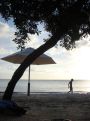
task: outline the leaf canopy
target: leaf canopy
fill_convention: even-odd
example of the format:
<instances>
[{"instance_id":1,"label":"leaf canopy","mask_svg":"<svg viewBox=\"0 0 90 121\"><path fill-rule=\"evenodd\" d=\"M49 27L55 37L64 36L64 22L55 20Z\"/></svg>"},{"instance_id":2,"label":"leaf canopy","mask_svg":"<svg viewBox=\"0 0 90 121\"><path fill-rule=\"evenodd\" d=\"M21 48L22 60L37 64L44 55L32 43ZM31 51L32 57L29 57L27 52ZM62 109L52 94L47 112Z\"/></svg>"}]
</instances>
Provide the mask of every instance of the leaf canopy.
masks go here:
<instances>
[{"instance_id":1,"label":"leaf canopy","mask_svg":"<svg viewBox=\"0 0 90 121\"><path fill-rule=\"evenodd\" d=\"M67 49L69 49L75 47L75 42L77 39L78 41L80 37L84 35L90 34L90 1L88 0L1 0L0 3L0 10L1 16L7 20L11 18L13 18L14 23L16 26L18 30L15 34L16 36L16 37L13 41L17 44L19 48L23 48L28 39L25 39L28 37L28 33L33 34L37 33L38 34L40 33L38 28L38 24L39 22L44 23L45 30L51 33L51 36L59 35L60 46L64 47ZM49 41L49 40L50 39L46 40Z\"/></svg>"}]
</instances>

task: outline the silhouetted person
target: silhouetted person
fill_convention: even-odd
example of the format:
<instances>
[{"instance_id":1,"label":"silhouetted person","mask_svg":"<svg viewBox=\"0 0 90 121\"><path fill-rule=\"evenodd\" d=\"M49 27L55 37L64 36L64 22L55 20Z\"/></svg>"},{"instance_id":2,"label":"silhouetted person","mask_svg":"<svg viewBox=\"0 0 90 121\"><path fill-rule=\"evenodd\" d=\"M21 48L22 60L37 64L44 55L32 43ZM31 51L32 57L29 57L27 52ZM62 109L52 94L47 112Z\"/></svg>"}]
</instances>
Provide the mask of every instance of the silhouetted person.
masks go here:
<instances>
[{"instance_id":1,"label":"silhouetted person","mask_svg":"<svg viewBox=\"0 0 90 121\"><path fill-rule=\"evenodd\" d=\"M71 80L68 84L68 88L70 88L70 91L69 92L73 93L73 90L72 83L74 80L72 78Z\"/></svg>"}]
</instances>

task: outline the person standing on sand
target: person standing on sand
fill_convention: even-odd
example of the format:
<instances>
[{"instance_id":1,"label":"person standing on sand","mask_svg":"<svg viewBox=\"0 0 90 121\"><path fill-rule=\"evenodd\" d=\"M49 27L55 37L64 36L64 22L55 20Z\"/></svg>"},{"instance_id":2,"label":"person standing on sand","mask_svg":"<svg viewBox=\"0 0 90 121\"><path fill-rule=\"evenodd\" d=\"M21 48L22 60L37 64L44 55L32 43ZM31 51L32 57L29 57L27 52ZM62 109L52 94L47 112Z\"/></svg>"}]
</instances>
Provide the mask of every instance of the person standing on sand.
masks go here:
<instances>
[{"instance_id":1,"label":"person standing on sand","mask_svg":"<svg viewBox=\"0 0 90 121\"><path fill-rule=\"evenodd\" d=\"M68 84L68 88L70 88L70 91L69 92L73 93L73 90L72 83L74 80L72 78L71 80Z\"/></svg>"}]
</instances>

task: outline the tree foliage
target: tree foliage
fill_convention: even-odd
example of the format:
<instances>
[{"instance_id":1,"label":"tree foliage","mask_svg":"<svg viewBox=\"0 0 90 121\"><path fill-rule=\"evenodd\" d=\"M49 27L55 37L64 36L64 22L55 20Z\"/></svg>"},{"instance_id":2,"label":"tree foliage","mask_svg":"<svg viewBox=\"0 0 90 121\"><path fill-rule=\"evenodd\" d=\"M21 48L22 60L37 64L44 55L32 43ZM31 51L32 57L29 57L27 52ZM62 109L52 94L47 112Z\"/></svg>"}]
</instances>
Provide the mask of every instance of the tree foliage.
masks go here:
<instances>
[{"instance_id":1,"label":"tree foliage","mask_svg":"<svg viewBox=\"0 0 90 121\"><path fill-rule=\"evenodd\" d=\"M16 26L18 30L18 31L15 33L16 37L13 41L17 44L19 48L23 49L25 45L25 43L29 40L28 37L28 33L33 34L37 33L38 34L40 33L38 28L38 24L43 22L44 24L45 30L51 33L51 35L49 39L42 45L38 48L25 59L24 61L18 68L14 73L8 85L4 94L3 99L9 100L11 99L14 88L18 80L20 79L24 72L27 67L39 56L52 47L59 41L60 45L61 46L66 48L67 49L73 49L71 48L75 47L75 41L79 40L80 37L84 37L88 34L90 34L90 1L88 0L29 0L1 0L0 3L0 10L1 16L7 20L11 18L13 18L14 23Z\"/></svg>"},{"instance_id":2,"label":"tree foliage","mask_svg":"<svg viewBox=\"0 0 90 121\"><path fill-rule=\"evenodd\" d=\"M75 41L78 40L85 32L85 34L90 33L90 4L89 0L29 0L3 0L1 1L0 2L0 12L4 19L5 18L7 20L11 18L13 18L14 23L16 26L18 30L19 31L15 33L16 37L13 41L15 41L16 44L18 44L18 47L23 48L25 44L28 40L28 33L33 34L37 33L38 35L39 33L38 27L38 22L44 22L45 27L46 31L49 31L53 37L56 33L59 35L60 45L61 46L65 47L67 49L73 48L75 45Z\"/></svg>"}]
</instances>

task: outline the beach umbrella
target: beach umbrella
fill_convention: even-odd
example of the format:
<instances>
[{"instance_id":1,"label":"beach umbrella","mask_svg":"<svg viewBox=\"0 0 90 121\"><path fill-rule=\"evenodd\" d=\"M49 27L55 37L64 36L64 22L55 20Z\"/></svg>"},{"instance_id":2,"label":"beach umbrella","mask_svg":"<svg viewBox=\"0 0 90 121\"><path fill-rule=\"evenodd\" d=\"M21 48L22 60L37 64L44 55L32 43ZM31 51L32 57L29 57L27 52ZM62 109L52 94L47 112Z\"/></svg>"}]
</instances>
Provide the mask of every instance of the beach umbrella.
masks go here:
<instances>
[{"instance_id":1,"label":"beach umbrella","mask_svg":"<svg viewBox=\"0 0 90 121\"><path fill-rule=\"evenodd\" d=\"M31 48L27 48L21 51L15 53L2 58L1 59L9 62L17 64L21 64L27 56L35 50L36 49L34 49L30 47ZM49 56L45 54L43 54L37 58L32 64L37 65L50 64L55 64L55 61ZM29 97L30 93L30 65L29 67L29 72L28 85L28 89L27 94Z\"/></svg>"}]
</instances>

